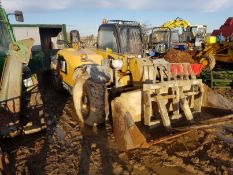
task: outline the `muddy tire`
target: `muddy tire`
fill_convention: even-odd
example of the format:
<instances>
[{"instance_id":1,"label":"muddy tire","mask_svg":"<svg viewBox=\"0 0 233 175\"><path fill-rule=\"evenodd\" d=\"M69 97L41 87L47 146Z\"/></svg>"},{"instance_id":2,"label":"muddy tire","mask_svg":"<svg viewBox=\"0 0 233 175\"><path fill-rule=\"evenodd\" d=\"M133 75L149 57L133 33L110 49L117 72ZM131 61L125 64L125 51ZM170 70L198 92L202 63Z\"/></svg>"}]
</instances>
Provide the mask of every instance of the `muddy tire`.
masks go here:
<instances>
[{"instance_id":1,"label":"muddy tire","mask_svg":"<svg viewBox=\"0 0 233 175\"><path fill-rule=\"evenodd\" d=\"M98 125L104 123L107 115L108 115L108 108L107 97L106 88L104 83L96 83L93 81L89 79L83 78L81 78L76 81L75 87L74 85L73 90L73 99L74 105L78 119L82 122L90 126Z\"/></svg>"},{"instance_id":2,"label":"muddy tire","mask_svg":"<svg viewBox=\"0 0 233 175\"><path fill-rule=\"evenodd\" d=\"M208 55L206 55L202 55L204 56L201 56L198 62L203 65L203 69L209 71L211 71L215 66L216 62L215 58L211 55L206 56Z\"/></svg>"},{"instance_id":3,"label":"muddy tire","mask_svg":"<svg viewBox=\"0 0 233 175\"><path fill-rule=\"evenodd\" d=\"M0 171L0 175L6 175L10 174L10 167L9 156L5 153L0 152L2 153L0 153L1 157L1 161L0 159L1 166Z\"/></svg>"},{"instance_id":4,"label":"muddy tire","mask_svg":"<svg viewBox=\"0 0 233 175\"><path fill-rule=\"evenodd\" d=\"M59 75L57 71L55 70L53 70L51 74L52 74L51 78L52 76L52 84L54 88L57 92L61 92L64 91L63 84L62 86L62 81L59 77Z\"/></svg>"}]
</instances>

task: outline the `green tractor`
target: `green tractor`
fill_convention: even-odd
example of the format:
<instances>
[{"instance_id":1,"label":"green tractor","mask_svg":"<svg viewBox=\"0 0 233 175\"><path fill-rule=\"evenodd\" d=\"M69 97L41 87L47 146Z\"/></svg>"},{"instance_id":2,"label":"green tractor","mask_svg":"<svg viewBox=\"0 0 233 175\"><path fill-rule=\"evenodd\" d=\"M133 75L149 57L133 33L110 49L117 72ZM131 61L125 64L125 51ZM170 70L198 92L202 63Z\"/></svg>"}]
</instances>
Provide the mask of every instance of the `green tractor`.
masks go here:
<instances>
[{"instance_id":1,"label":"green tractor","mask_svg":"<svg viewBox=\"0 0 233 175\"><path fill-rule=\"evenodd\" d=\"M28 134L37 132L41 130L46 127L44 118L44 114L43 105L40 92L39 93L38 82L36 76L31 74L29 69L27 66L29 62L31 54L31 50L33 42L32 39L23 40L16 42L11 25L8 18L9 15L15 15L16 21L23 22L23 15L21 11L15 11L15 13L7 14L2 6L0 4L0 78L1 76L0 85L0 137L13 137L19 134ZM0 170L4 171L1 166Z\"/></svg>"},{"instance_id":2,"label":"green tractor","mask_svg":"<svg viewBox=\"0 0 233 175\"><path fill-rule=\"evenodd\" d=\"M15 11L15 13L7 14L4 9L0 5L0 29L0 74L1 78L0 85L0 114L1 118L0 131L0 135L9 136L13 136L18 134L22 132L26 134L33 133L40 130L45 127L43 105L39 91L38 87L38 83L36 75L31 74L30 70L27 66L29 62L31 54L31 50L33 42L32 39L23 40L16 42L11 25L9 21L8 16L14 14L18 22L23 22L23 15L21 11Z\"/></svg>"}]
</instances>

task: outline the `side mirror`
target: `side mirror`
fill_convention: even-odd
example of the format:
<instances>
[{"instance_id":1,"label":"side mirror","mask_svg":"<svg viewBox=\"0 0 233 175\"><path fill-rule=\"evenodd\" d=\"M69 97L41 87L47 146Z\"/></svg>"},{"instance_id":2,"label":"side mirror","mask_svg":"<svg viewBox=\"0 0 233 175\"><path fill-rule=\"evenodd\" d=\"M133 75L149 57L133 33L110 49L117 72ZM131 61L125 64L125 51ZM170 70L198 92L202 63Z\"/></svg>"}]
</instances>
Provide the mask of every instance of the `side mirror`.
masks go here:
<instances>
[{"instance_id":1,"label":"side mirror","mask_svg":"<svg viewBox=\"0 0 233 175\"><path fill-rule=\"evenodd\" d=\"M80 35L78 30L74 30L70 31L70 39L71 43L79 43L80 41Z\"/></svg>"},{"instance_id":2,"label":"side mirror","mask_svg":"<svg viewBox=\"0 0 233 175\"><path fill-rule=\"evenodd\" d=\"M24 22L24 19L22 11L15 11L15 17L16 21L20 22Z\"/></svg>"}]
</instances>

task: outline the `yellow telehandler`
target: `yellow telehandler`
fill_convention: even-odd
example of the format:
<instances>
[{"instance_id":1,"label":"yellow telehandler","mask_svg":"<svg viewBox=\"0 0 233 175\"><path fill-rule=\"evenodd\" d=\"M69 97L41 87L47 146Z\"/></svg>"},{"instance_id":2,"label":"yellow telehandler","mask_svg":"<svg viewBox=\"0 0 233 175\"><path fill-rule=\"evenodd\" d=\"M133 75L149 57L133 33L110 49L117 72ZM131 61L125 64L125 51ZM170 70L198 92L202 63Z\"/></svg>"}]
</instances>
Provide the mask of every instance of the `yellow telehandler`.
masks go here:
<instances>
[{"instance_id":1,"label":"yellow telehandler","mask_svg":"<svg viewBox=\"0 0 233 175\"><path fill-rule=\"evenodd\" d=\"M205 69L205 67L209 68L210 72L206 72L204 75L205 81L210 82L211 87L226 87L228 88L233 86L233 71L232 67L233 63L233 41L223 41L225 42L207 44L203 50L196 55L196 58L198 58L203 66Z\"/></svg>"},{"instance_id":2,"label":"yellow telehandler","mask_svg":"<svg viewBox=\"0 0 233 175\"><path fill-rule=\"evenodd\" d=\"M51 62L51 66L53 74L53 85L58 89L64 88L73 95L73 100L77 115L79 120L90 126L97 125L105 122L107 116L112 116L114 135L122 150L135 148L145 143L145 138L135 123L140 123L145 126L163 126L168 129L172 128L173 122L185 119L190 122L199 117L204 103L208 106L212 106L221 105L214 97L212 90L205 94L205 87L201 79L197 79L189 63L170 63L162 59L153 59L144 56L143 49L144 47L141 26L137 22L131 21L114 20L110 21L104 20L100 26L98 32L98 40L96 49L84 49L78 48L79 42L77 38L79 38L78 31L71 33L72 42L73 48L68 48L60 50ZM222 108L232 108L230 103ZM209 93L211 93L212 101L207 98Z\"/></svg>"},{"instance_id":3,"label":"yellow telehandler","mask_svg":"<svg viewBox=\"0 0 233 175\"><path fill-rule=\"evenodd\" d=\"M204 48L202 52L198 53L197 57L205 56L209 56L214 58L216 61L228 63L233 63L233 41L231 42L225 42L209 44Z\"/></svg>"}]
</instances>

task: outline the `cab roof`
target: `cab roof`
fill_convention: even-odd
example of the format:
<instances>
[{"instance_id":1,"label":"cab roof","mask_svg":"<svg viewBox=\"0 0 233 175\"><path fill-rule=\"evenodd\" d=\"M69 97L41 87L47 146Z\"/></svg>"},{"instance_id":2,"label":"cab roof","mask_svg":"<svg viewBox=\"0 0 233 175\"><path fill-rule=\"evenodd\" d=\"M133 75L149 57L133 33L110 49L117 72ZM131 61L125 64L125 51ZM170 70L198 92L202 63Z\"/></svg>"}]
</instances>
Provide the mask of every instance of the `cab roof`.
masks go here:
<instances>
[{"instance_id":1,"label":"cab roof","mask_svg":"<svg viewBox=\"0 0 233 175\"><path fill-rule=\"evenodd\" d=\"M140 23L139 23L135 21L118 20L108 20L104 19L101 26L117 26L117 27L121 26L125 26L140 27L141 26Z\"/></svg>"}]
</instances>

